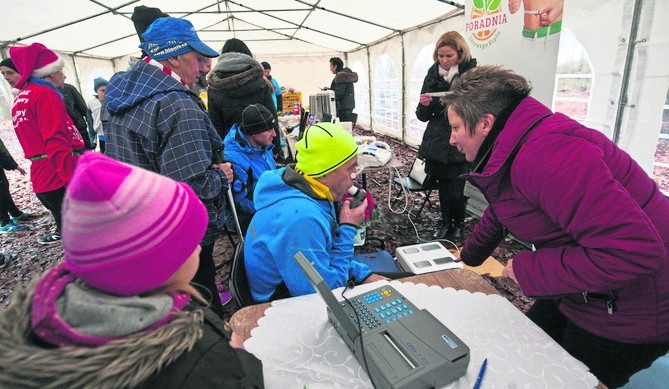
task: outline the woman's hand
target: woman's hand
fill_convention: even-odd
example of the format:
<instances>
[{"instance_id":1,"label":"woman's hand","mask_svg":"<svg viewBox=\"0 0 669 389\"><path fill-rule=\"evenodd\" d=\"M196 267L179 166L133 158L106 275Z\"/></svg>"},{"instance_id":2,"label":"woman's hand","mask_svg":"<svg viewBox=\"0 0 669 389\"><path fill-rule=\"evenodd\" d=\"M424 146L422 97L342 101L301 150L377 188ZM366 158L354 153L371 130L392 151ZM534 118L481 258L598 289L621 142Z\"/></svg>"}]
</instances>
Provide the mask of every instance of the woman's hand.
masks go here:
<instances>
[{"instance_id":1,"label":"woman's hand","mask_svg":"<svg viewBox=\"0 0 669 389\"><path fill-rule=\"evenodd\" d=\"M507 263L505 267L502 272L502 276L510 278L517 283L517 280L515 274L513 270L513 259L512 259L507 262Z\"/></svg>"},{"instance_id":2,"label":"woman's hand","mask_svg":"<svg viewBox=\"0 0 669 389\"><path fill-rule=\"evenodd\" d=\"M548 26L557 21L562 19L563 11L563 1L558 1L544 8L539 11L540 17L540 22L542 26Z\"/></svg>"},{"instance_id":3,"label":"woman's hand","mask_svg":"<svg viewBox=\"0 0 669 389\"><path fill-rule=\"evenodd\" d=\"M231 347L240 349L244 349L244 343L242 339L236 332L232 332L231 339L229 343Z\"/></svg>"},{"instance_id":4,"label":"woman's hand","mask_svg":"<svg viewBox=\"0 0 669 389\"><path fill-rule=\"evenodd\" d=\"M521 0L509 0L508 5L509 11L512 15L513 14L519 10L520 6Z\"/></svg>"},{"instance_id":5,"label":"woman's hand","mask_svg":"<svg viewBox=\"0 0 669 389\"><path fill-rule=\"evenodd\" d=\"M425 106L429 106L432 101L432 96L429 95L431 94L425 93L423 94L421 94L420 97L419 101L421 105Z\"/></svg>"}]
</instances>

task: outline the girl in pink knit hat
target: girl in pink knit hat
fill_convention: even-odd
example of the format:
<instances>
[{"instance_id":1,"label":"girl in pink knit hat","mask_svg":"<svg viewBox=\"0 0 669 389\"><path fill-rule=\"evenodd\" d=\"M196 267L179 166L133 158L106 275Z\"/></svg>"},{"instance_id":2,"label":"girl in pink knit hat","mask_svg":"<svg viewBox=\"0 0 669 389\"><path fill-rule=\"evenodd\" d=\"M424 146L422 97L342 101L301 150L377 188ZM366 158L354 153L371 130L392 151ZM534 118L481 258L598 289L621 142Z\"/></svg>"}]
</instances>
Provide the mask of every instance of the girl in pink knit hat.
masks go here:
<instances>
[{"instance_id":1,"label":"girl in pink knit hat","mask_svg":"<svg viewBox=\"0 0 669 389\"><path fill-rule=\"evenodd\" d=\"M241 344L223 320L207 307L206 300L189 284L199 265L200 242L205 232L208 219L205 207L188 185L145 170L118 162L98 153L89 152L81 156L70 183L63 205L63 234L64 260L26 290L17 294L9 308L0 313L0 387L263 387L261 362L241 348Z\"/></svg>"}]
</instances>

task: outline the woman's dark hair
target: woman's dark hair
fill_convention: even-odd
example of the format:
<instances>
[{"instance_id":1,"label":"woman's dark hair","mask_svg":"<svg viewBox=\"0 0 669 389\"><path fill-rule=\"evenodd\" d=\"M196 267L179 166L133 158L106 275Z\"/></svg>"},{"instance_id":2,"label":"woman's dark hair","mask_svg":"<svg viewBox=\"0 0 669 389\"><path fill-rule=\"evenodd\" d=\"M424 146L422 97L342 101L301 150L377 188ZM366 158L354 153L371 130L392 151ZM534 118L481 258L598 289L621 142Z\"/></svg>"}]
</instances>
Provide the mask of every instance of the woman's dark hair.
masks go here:
<instances>
[{"instance_id":1,"label":"woman's dark hair","mask_svg":"<svg viewBox=\"0 0 669 389\"><path fill-rule=\"evenodd\" d=\"M335 65L337 73L343 69L343 61L338 57L333 57L328 61L332 64Z\"/></svg>"},{"instance_id":2,"label":"woman's dark hair","mask_svg":"<svg viewBox=\"0 0 669 389\"><path fill-rule=\"evenodd\" d=\"M236 38L232 38L227 40L221 50L221 54L233 52L240 53L248 55L252 57L253 56L250 50L246 44L241 40Z\"/></svg>"},{"instance_id":3,"label":"woman's dark hair","mask_svg":"<svg viewBox=\"0 0 669 389\"><path fill-rule=\"evenodd\" d=\"M472 135L479 120L486 114L492 114L496 119L509 106L518 102L529 95L531 87L526 79L510 70L495 66L481 66L467 71L453 83L450 90L442 100L447 109L451 109L462 119L466 129Z\"/></svg>"}]
</instances>

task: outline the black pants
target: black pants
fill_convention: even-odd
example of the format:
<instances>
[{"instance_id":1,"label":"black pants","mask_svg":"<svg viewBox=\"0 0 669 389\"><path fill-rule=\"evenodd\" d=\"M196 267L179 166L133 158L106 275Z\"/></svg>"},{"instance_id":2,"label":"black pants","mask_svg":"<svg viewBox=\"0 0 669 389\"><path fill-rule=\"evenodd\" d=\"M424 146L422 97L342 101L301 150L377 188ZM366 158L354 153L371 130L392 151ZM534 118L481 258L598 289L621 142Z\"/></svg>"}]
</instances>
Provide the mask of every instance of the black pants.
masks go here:
<instances>
[{"instance_id":1,"label":"black pants","mask_svg":"<svg viewBox=\"0 0 669 389\"><path fill-rule=\"evenodd\" d=\"M11 196L9 188L9 183L3 170L0 168L0 225L5 225L10 221L10 217L19 217L23 212L19 210L15 204Z\"/></svg>"},{"instance_id":2,"label":"black pants","mask_svg":"<svg viewBox=\"0 0 669 389\"><path fill-rule=\"evenodd\" d=\"M337 110L337 116L341 122L353 122L357 121L357 117L358 115L353 113L353 108L343 108Z\"/></svg>"},{"instance_id":3,"label":"black pants","mask_svg":"<svg viewBox=\"0 0 669 389\"><path fill-rule=\"evenodd\" d=\"M223 318L224 314L223 306L220 300L215 280L216 272L215 263L213 257L214 242L209 245L203 246L200 255L200 261L198 269L192 281L205 298L210 300L212 310Z\"/></svg>"},{"instance_id":4,"label":"black pants","mask_svg":"<svg viewBox=\"0 0 669 389\"><path fill-rule=\"evenodd\" d=\"M439 197L441 214L443 225L447 226L452 225L461 226L463 225L466 213L466 209L467 197L464 195L465 181L456 177L452 178L442 177L433 177L437 180L439 188Z\"/></svg>"},{"instance_id":5,"label":"black pants","mask_svg":"<svg viewBox=\"0 0 669 389\"><path fill-rule=\"evenodd\" d=\"M56 225L56 232L60 234L61 228L61 214L62 204L66 191L64 186L58 189L53 191L40 193L36 193L37 197L40 201L52 214L54 218Z\"/></svg>"},{"instance_id":6,"label":"black pants","mask_svg":"<svg viewBox=\"0 0 669 389\"><path fill-rule=\"evenodd\" d=\"M559 300L537 300L528 312L527 316L573 356L585 364L596 377L609 388L616 388L624 385L633 374L648 367L659 357L666 354L669 349L669 343L661 344L629 344L603 338L592 334L576 326L558 311Z\"/></svg>"}]
</instances>

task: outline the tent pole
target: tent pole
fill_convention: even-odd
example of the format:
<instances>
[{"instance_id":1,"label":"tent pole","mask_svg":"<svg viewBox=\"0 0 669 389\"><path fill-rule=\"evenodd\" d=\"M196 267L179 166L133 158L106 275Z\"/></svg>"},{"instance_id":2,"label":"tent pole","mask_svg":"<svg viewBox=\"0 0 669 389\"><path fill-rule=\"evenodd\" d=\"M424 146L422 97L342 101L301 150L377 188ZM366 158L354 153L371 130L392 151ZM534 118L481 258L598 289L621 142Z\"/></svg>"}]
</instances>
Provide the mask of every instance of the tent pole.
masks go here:
<instances>
[{"instance_id":1,"label":"tent pole","mask_svg":"<svg viewBox=\"0 0 669 389\"><path fill-rule=\"evenodd\" d=\"M407 107L406 100L406 57L405 48L404 33L401 31L399 35L401 40L401 70L402 68L401 77L402 92L401 107L401 120L400 124L401 136L402 143L405 143L406 137L406 119L407 115L406 111Z\"/></svg>"},{"instance_id":2,"label":"tent pole","mask_svg":"<svg viewBox=\"0 0 669 389\"><path fill-rule=\"evenodd\" d=\"M77 84L77 88L82 95L83 96L80 78L78 69L77 68L77 64L74 55L70 55L71 61L72 61L75 75L75 77Z\"/></svg>"},{"instance_id":3,"label":"tent pole","mask_svg":"<svg viewBox=\"0 0 669 389\"><path fill-rule=\"evenodd\" d=\"M17 43L21 41L53 31L62 28L66 27L88 20L110 13L113 13L117 10L137 2L141 0L132 0L116 7L103 12L100 12L90 16L81 18L68 23L63 24L22 37L12 40L11 43Z\"/></svg>"},{"instance_id":4,"label":"tent pole","mask_svg":"<svg viewBox=\"0 0 669 389\"><path fill-rule=\"evenodd\" d=\"M368 91L369 111L370 129L373 133L374 131L373 125L372 108L372 89L371 66L371 56L369 48L369 46L366 47L367 58L368 80Z\"/></svg>"},{"instance_id":5,"label":"tent pole","mask_svg":"<svg viewBox=\"0 0 669 389\"><path fill-rule=\"evenodd\" d=\"M447 0L437 0L440 2L448 4L460 9L464 9L466 7L462 4L460 4L453 1Z\"/></svg>"},{"instance_id":6,"label":"tent pole","mask_svg":"<svg viewBox=\"0 0 669 389\"><path fill-rule=\"evenodd\" d=\"M322 7L317 5L320 1L316 4L312 5L304 1L298 0L293 0L299 3L312 6L312 10L317 9L327 12L332 13L336 15L344 17L375 26L381 28L393 31L398 34L399 30L363 19L356 17L352 15L346 14Z\"/></svg>"},{"instance_id":7,"label":"tent pole","mask_svg":"<svg viewBox=\"0 0 669 389\"><path fill-rule=\"evenodd\" d=\"M615 123L613 129L612 140L616 145L619 140L624 111L628 103L627 92L629 87L630 75L636 44L640 15L642 7L642 0L635 0L634 5L633 16L629 36L622 81L618 101L618 105L616 114Z\"/></svg>"}]
</instances>

